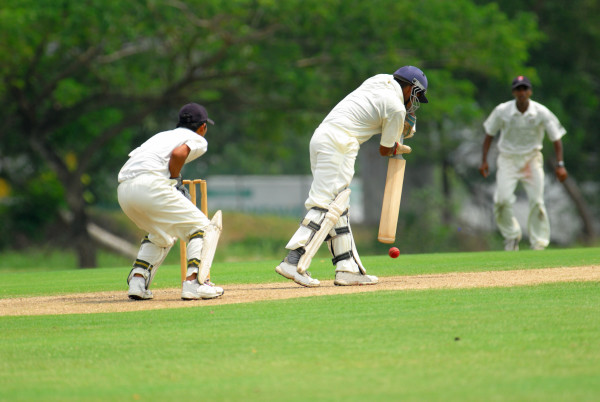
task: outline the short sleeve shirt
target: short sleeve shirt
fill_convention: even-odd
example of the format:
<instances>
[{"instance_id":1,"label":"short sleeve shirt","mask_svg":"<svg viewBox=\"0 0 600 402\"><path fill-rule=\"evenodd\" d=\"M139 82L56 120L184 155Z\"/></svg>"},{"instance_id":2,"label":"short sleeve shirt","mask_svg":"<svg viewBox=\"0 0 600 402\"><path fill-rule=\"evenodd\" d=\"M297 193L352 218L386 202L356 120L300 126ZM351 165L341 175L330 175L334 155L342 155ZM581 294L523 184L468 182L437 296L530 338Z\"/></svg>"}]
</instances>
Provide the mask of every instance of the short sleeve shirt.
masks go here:
<instances>
[{"instance_id":1,"label":"short sleeve shirt","mask_svg":"<svg viewBox=\"0 0 600 402\"><path fill-rule=\"evenodd\" d=\"M483 124L486 133L494 137L499 131L501 135L498 145L500 153L519 155L527 154L535 150L541 150L544 134L546 133L550 141L557 141L567 132L560 123L558 119L549 109L537 102L530 100L528 108L523 114L517 109L516 100L511 100L497 106Z\"/></svg>"},{"instance_id":2,"label":"short sleeve shirt","mask_svg":"<svg viewBox=\"0 0 600 402\"><path fill-rule=\"evenodd\" d=\"M368 79L355 90L349 94L334 107L321 124L320 128L324 129L333 128L334 133L341 136L348 135L356 138L361 144L376 134L381 134L380 144L387 147L393 147L396 142L400 140L406 114L402 90L399 84L394 80L393 75L385 74L379 74Z\"/></svg>"},{"instance_id":3,"label":"short sleeve shirt","mask_svg":"<svg viewBox=\"0 0 600 402\"><path fill-rule=\"evenodd\" d=\"M161 132L153 136L129 154L129 159L124 165L119 173L118 178L119 183L145 173L154 173L168 178L170 177L169 164L172 152L175 148L185 144L190 148L190 152L185 162L188 163L202 155L207 151L207 142L205 138L187 128L177 128L173 130Z\"/></svg>"}]
</instances>

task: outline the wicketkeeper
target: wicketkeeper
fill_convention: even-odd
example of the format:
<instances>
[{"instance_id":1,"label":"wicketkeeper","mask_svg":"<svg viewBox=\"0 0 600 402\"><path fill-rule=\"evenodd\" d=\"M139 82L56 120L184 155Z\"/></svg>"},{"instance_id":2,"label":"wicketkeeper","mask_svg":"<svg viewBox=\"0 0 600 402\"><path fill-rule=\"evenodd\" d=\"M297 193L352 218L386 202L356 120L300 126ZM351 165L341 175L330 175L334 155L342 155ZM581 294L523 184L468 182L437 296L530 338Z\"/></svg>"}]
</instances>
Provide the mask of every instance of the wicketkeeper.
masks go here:
<instances>
[{"instance_id":1,"label":"wicketkeeper","mask_svg":"<svg viewBox=\"0 0 600 402\"><path fill-rule=\"evenodd\" d=\"M337 104L315 131L310 143L310 157L313 180L305 206L308 211L299 228L287 244L288 254L276 268L277 273L303 286L310 287L320 286L320 282L310 276L307 270L313 257L323 241L326 241L333 257L332 261L336 269L335 284L345 286L376 284L378 280L377 276L367 275L358 255L350 227L349 212L349 187L354 174L354 165L361 144L376 134L381 134L380 155L385 156L410 152L410 147L400 144L402 137L409 138L414 132L415 112L421 103L427 103L426 92L428 85L427 78L421 70L413 66L404 66L392 74L381 74L371 77Z\"/></svg>"},{"instance_id":2,"label":"wicketkeeper","mask_svg":"<svg viewBox=\"0 0 600 402\"><path fill-rule=\"evenodd\" d=\"M129 158L119 173L118 200L123 211L139 228L147 232L127 280L129 286L128 297L138 300L152 299L153 295L149 288L159 267L178 238L187 243L187 276L182 285L182 299L187 300L216 298L223 294L223 289L214 285L207 278L210 267L202 267L202 257L210 247L216 247L220 230L191 202L188 191L182 183L181 170L185 163L189 163L205 153L208 145L205 136L207 132L207 123L214 124L204 107L194 102L182 107L179 113L179 121L175 129L158 133L130 153Z\"/></svg>"}]
</instances>

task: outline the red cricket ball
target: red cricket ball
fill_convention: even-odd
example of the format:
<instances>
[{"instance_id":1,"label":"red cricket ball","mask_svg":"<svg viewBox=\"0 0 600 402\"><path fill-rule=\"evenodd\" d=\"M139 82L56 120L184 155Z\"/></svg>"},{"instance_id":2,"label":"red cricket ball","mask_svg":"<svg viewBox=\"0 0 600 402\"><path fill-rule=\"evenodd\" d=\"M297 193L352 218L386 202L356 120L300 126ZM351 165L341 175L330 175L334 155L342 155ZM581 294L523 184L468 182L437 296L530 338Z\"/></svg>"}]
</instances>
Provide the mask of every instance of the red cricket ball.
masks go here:
<instances>
[{"instance_id":1,"label":"red cricket ball","mask_svg":"<svg viewBox=\"0 0 600 402\"><path fill-rule=\"evenodd\" d=\"M391 258L396 258L400 255L400 251L397 247L394 247L390 248L388 253Z\"/></svg>"}]
</instances>

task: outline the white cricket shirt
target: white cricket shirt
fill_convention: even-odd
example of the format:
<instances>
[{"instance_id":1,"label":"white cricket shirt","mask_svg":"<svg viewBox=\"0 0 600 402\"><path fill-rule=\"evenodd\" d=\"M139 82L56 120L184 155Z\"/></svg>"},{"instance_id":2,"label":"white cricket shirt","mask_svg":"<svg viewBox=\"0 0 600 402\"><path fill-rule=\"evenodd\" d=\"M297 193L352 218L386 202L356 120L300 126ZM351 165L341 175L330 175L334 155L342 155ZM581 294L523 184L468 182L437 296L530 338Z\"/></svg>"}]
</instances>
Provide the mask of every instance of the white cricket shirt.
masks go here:
<instances>
[{"instance_id":1,"label":"white cricket shirt","mask_svg":"<svg viewBox=\"0 0 600 402\"><path fill-rule=\"evenodd\" d=\"M403 128L406 111L401 86L394 80L393 75L385 74L379 74L368 79L359 87L348 95L336 105L326 117L319 127L338 136L353 136L361 144L376 134L382 133L380 144L387 147L393 147L400 139Z\"/></svg>"},{"instance_id":2,"label":"white cricket shirt","mask_svg":"<svg viewBox=\"0 0 600 402\"><path fill-rule=\"evenodd\" d=\"M560 139L566 132L555 115L549 109L537 102L529 100L529 107L523 114L517 109L516 100L511 100L497 106L483 124L485 130L488 135L495 136L500 130L501 134L498 144L498 148L501 153L522 155L527 154L535 150L541 150L544 134L546 132L550 141L554 142Z\"/></svg>"},{"instance_id":3,"label":"white cricket shirt","mask_svg":"<svg viewBox=\"0 0 600 402\"><path fill-rule=\"evenodd\" d=\"M129 154L129 159L124 165L119 173L118 178L119 183L145 173L155 173L170 179L169 167L168 167L172 152L176 148L185 144L191 149L185 163L192 161L202 155L207 151L207 142L205 138L189 129L185 128L177 128L173 130L161 132L153 136Z\"/></svg>"}]
</instances>

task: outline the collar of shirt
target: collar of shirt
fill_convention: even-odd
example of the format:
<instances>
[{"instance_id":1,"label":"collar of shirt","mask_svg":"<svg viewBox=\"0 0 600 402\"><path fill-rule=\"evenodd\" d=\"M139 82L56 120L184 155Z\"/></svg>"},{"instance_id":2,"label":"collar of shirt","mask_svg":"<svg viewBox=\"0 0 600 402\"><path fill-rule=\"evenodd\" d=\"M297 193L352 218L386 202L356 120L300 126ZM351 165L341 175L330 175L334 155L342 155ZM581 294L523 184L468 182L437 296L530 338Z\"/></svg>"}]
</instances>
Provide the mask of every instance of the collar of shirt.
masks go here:
<instances>
[{"instance_id":1,"label":"collar of shirt","mask_svg":"<svg viewBox=\"0 0 600 402\"><path fill-rule=\"evenodd\" d=\"M512 101L511 110L511 115L528 116L526 115L532 116L532 117L537 115L537 109L535 105L535 102L530 99L528 107L525 113L521 113L517 107L516 99Z\"/></svg>"}]
</instances>

